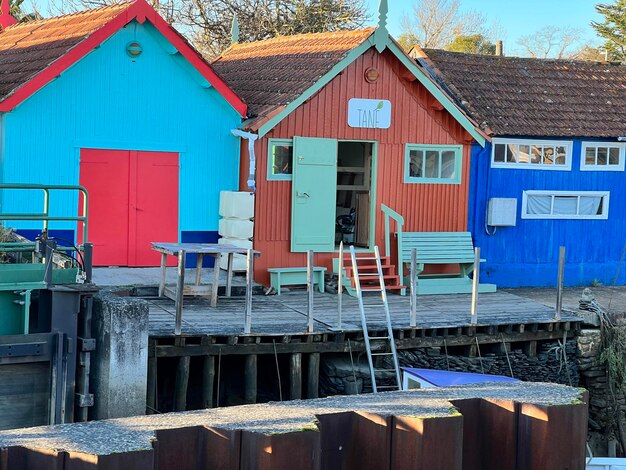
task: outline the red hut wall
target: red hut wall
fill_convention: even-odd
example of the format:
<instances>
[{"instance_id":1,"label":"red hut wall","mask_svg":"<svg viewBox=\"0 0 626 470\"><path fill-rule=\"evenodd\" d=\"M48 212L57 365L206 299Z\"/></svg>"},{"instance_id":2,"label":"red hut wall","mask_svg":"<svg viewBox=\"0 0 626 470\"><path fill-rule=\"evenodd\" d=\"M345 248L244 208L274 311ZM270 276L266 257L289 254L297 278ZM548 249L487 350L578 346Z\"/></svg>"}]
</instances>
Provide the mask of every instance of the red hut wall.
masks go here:
<instances>
[{"instance_id":1,"label":"red hut wall","mask_svg":"<svg viewBox=\"0 0 626 470\"><path fill-rule=\"evenodd\" d=\"M257 187L255 217L254 247L262 253L255 265L255 280L269 285L268 268L306 266L306 253L290 253L291 215L291 196L292 186L290 181L267 181L268 138L290 139L295 136L377 141L376 217L375 234L376 244L384 251L384 220L379 204L384 203L405 217L404 231L466 231L469 181L471 137L449 113L441 108L427 90L417 81L409 81L407 71L397 59L387 51L382 54L370 49L314 96L294 111L255 145L257 161L256 179ZM406 143L433 144L463 144L462 184L404 184L404 169L405 147ZM388 99L392 104L392 119L390 129L368 129L352 128L347 125L347 105L350 98ZM247 142L242 142L241 189L247 191L248 162ZM316 253L316 266L332 267L333 253ZM364 80L364 72L372 66L380 72L380 79L372 84Z\"/></svg>"}]
</instances>

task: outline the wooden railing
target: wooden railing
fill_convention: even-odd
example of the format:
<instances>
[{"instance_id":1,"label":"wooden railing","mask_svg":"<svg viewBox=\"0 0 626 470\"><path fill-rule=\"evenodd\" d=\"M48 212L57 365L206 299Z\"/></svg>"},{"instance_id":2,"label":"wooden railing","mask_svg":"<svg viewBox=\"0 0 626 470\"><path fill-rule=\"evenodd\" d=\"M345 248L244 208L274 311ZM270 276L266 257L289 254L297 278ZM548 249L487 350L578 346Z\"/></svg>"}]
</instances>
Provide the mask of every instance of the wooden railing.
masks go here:
<instances>
[{"instance_id":1,"label":"wooden railing","mask_svg":"<svg viewBox=\"0 0 626 470\"><path fill-rule=\"evenodd\" d=\"M402 269L402 229L404 224L404 220L403 216L384 204L381 204L381 209L383 213L384 217L385 245L385 256L391 256L391 251L390 247L391 243L391 239L390 220L393 219L396 223L397 238L398 250L397 254L398 258L397 265L396 265L401 277Z\"/></svg>"}]
</instances>

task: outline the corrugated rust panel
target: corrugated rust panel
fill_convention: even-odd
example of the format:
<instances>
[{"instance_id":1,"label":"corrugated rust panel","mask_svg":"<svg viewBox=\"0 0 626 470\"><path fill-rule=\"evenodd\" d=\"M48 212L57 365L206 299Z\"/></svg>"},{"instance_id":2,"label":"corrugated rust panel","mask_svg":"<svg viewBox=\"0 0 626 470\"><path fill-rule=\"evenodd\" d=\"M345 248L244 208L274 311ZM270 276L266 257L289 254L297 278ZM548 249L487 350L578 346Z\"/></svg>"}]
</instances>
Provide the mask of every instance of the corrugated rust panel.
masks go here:
<instances>
[{"instance_id":1,"label":"corrugated rust panel","mask_svg":"<svg viewBox=\"0 0 626 470\"><path fill-rule=\"evenodd\" d=\"M64 452L58 452L46 449L33 449L17 446L13 446L3 450L0 454L0 470L26 470L30 469L53 470L64 470Z\"/></svg>"},{"instance_id":2,"label":"corrugated rust panel","mask_svg":"<svg viewBox=\"0 0 626 470\"><path fill-rule=\"evenodd\" d=\"M196 468L204 468L207 466L222 470L240 470L241 438L241 430L226 430L215 428L210 428L204 427L200 434L201 441L200 452L200 466Z\"/></svg>"},{"instance_id":3,"label":"corrugated rust panel","mask_svg":"<svg viewBox=\"0 0 626 470\"><path fill-rule=\"evenodd\" d=\"M462 466L463 417L459 415L448 417L418 418L412 417L393 417L392 432L391 469L396 470L460 470Z\"/></svg>"},{"instance_id":4,"label":"corrugated rust panel","mask_svg":"<svg viewBox=\"0 0 626 470\"><path fill-rule=\"evenodd\" d=\"M156 431L156 440L153 445L155 452L155 469L160 470L166 470L174 468L181 470L196 470L202 462L201 460L199 447L200 443L200 433L205 428L199 426L161 430ZM185 444L185 452L180 452L180 446L183 441Z\"/></svg>"},{"instance_id":5,"label":"corrugated rust panel","mask_svg":"<svg viewBox=\"0 0 626 470\"><path fill-rule=\"evenodd\" d=\"M404 67L388 51L381 55L371 49L358 59L324 88L296 110L256 144L257 166L257 187L255 225L255 248L262 252L255 269L257 281L268 282L266 268L272 267L305 266L305 256L301 253L289 253L291 213L291 181L267 181L267 150L269 138L291 139L295 136L333 138L341 140L365 140L378 142L377 160L376 208L383 203L405 216L405 231L467 231L467 207L470 149L466 131L445 111L439 111L429 107L430 94L416 81L410 82L400 77ZM463 144L462 184L458 185L404 184L404 153L406 143L443 144ZM391 99L392 105L392 126L388 129L370 129L350 128L347 124L347 109L349 98ZM377 209L375 230L376 244L384 246L384 224L382 213ZM364 71L370 67L378 68L381 78L373 85L364 80ZM317 262L330 269L331 254L318 258ZM243 161L241 182L245 184L248 162Z\"/></svg>"},{"instance_id":6,"label":"corrugated rust panel","mask_svg":"<svg viewBox=\"0 0 626 470\"><path fill-rule=\"evenodd\" d=\"M554 469L585 469L585 445L587 433L587 427L588 409L586 403L589 395L585 392L584 403L558 406L542 406L525 403L521 404L519 415L519 429L517 470Z\"/></svg>"},{"instance_id":7,"label":"corrugated rust panel","mask_svg":"<svg viewBox=\"0 0 626 470\"><path fill-rule=\"evenodd\" d=\"M268 470L284 469L313 470L321 469L321 459L320 436L319 431L303 430L303 431L272 435L243 431L242 436L241 468L245 469Z\"/></svg>"},{"instance_id":8,"label":"corrugated rust panel","mask_svg":"<svg viewBox=\"0 0 626 470\"><path fill-rule=\"evenodd\" d=\"M326 469L340 469L349 468L347 464L353 444L352 433L354 414L352 411L340 413L330 414L326 414L318 416L319 423L318 426L321 436L321 468Z\"/></svg>"},{"instance_id":9,"label":"corrugated rust panel","mask_svg":"<svg viewBox=\"0 0 626 470\"><path fill-rule=\"evenodd\" d=\"M363 412L356 412L353 419L352 436L353 443L346 468L358 468L384 470L390 468L392 416L380 416L375 414Z\"/></svg>"},{"instance_id":10,"label":"corrugated rust panel","mask_svg":"<svg viewBox=\"0 0 626 470\"><path fill-rule=\"evenodd\" d=\"M517 445L517 416L519 405L513 401L495 400L481 400L480 409L480 427L481 453L482 459L480 468L487 470L516 470ZM494 453L494 449L499 450Z\"/></svg>"}]
</instances>

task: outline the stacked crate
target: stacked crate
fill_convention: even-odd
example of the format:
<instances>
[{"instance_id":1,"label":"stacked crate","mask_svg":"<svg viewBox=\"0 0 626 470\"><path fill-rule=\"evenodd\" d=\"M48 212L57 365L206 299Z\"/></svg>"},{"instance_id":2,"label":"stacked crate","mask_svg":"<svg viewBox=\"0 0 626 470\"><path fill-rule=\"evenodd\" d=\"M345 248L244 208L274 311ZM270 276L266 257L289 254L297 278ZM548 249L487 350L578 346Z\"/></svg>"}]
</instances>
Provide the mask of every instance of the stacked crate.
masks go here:
<instances>
[{"instance_id":1,"label":"stacked crate","mask_svg":"<svg viewBox=\"0 0 626 470\"><path fill-rule=\"evenodd\" d=\"M232 245L246 249L253 248L253 244L252 240L254 228L254 193L247 192L227 191L220 191L220 197L219 214L222 217L219 222L218 232L221 237L218 241L219 244L225 244ZM246 255L235 254L233 262L233 271L246 271ZM227 269L228 256L222 256L219 266L223 269Z\"/></svg>"}]
</instances>

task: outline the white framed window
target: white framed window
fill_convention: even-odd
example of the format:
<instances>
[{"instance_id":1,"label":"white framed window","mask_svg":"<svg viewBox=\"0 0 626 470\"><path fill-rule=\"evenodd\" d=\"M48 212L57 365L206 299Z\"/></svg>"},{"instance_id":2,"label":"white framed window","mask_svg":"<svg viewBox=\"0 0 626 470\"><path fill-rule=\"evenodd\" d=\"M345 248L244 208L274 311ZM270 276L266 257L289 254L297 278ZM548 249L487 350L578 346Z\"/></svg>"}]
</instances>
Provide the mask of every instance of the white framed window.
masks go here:
<instances>
[{"instance_id":1,"label":"white framed window","mask_svg":"<svg viewBox=\"0 0 626 470\"><path fill-rule=\"evenodd\" d=\"M404 183L411 183L436 184L460 184L461 180L462 166L462 153L463 149L461 145L441 145L419 144L407 144L405 148L405 172Z\"/></svg>"},{"instance_id":2,"label":"white framed window","mask_svg":"<svg viewBox=\"0 0 626 470\"><path fill-rule=\"evenodd\" d=\"M516 139L494 138L492 144L492 153L491 168L523 169L568 171L571 170L572 154L572 141L539 140L533 139Z\"/></svg>"},{"instance_id":3,"label":"white framed window","mask_svg":"<svg viewBox=\"0 0 626 470\"><path fill-rule=\"evenodd\" d=\"M581 149L581 156L580 171L624 171L624 144L617 142L583 142Z\"/></svg>"},{"instance_id":4,"label":"white framed window","mask_svg":"<svg viewBox=\"0 0 626 470\"><path fill-rule=\"evenodd\" d=\"M608 219L610 191L557 191L529 190L523 192L522 205L522 219Z\"/></svg>"},{"instance_id":5,"label":"white framed window","mask_svg":"<svg viewBox=\"0 0 626 470\"><path fill-rule=\"evenodd\" d=\"M292 180L293 146L293 141L290 139L269 139L268 148L267 177L267 181L288 181Z\"/></svg>"}]
</instances>

